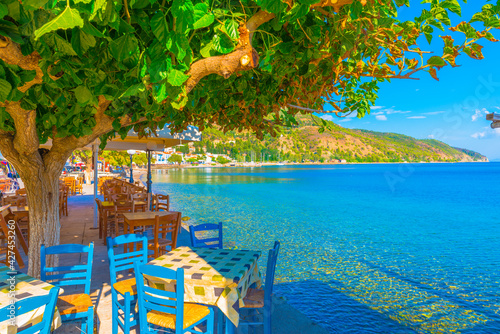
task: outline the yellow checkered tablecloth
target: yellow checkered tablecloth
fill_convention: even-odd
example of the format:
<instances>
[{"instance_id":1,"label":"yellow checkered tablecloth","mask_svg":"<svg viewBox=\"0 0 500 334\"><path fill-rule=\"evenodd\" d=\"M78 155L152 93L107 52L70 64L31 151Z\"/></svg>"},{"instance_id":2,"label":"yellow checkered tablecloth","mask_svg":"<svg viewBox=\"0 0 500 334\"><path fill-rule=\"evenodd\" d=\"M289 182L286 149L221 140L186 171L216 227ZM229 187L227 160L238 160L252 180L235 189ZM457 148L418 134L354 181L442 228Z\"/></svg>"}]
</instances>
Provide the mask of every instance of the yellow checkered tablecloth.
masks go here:
<instances>
[{"instance_id":1,"label":"yellow checkered tablecloth","mask_svg":"<svg viewBox=\"0 0 500 334\"><path fill-rule=\"evenodd\" d=\"M46 295L53 286L47 283L27 275L19 272L14 276L10 274L10 269L5 266L0 266L0 309L9 306L11 298L10 294L11 290L8 278L15 277L15 297L17 301L30 297ZM15 326L12 326L10 320L0 319L0 333L12 334L17 333L18 329L31 326L38 323L42 320L45 307L42 307L25 314L20 315L15 318ZM52 328L55 329L61 326L61 318L59 312L56 308L52 325Z\"/></svg>"},{"instance_id":2,"label":"yellow checkered tablecloth","mask_svg":"<svg viewBox=\"0 0 500 334\"><path fill-rule=\"evenodd\" d=\"M248 289L254 282L260 288L262 281L257 262L261 251L216 249L180 247L150 262L149 264L166 267L175 270L179 268L184 268L184 284L185 292L184 301L210 305L216 305L237 327L239 322L239 308L244 306L243 299L246 295ZM156 278L148 278L149 282L154 284L157 288L173 291L173 284L169 281Z\"/></svg>"}]
</instances>

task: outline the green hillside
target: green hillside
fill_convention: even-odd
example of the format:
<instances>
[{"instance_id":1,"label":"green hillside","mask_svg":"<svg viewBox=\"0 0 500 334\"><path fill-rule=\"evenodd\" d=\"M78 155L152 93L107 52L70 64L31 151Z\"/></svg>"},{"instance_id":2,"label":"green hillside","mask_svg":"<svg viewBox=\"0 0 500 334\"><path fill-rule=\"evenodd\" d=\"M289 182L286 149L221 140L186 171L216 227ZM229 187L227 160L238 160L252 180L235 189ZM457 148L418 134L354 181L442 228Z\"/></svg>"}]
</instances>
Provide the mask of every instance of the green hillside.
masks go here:
<instances>
[{"instance_id":1,"label":"green hillside","mask_svg":"<svg viewBox=\"0 0 500 334\"><path fill-rule=\"evenodd\" d=\"M432 139L418 140L409 136L393 133L385 133L363 130L346 129L332 122L327 122L328 126L324 132L320 133L322 120L316 117L298 117L298 125L293 128L281 128L280 134L275 137L267 136L260 140L250 133L243 133L231 132L225 133L213 128L206 128L203 132L203 141L195 143L196 153L208 152L218 154L226 154L239 161L263 161L316 162L328 162L342 160L349 162L448 162L487 161L487 158L473 151L452 147L442 142Z\"/></svg>"}]
</instances>

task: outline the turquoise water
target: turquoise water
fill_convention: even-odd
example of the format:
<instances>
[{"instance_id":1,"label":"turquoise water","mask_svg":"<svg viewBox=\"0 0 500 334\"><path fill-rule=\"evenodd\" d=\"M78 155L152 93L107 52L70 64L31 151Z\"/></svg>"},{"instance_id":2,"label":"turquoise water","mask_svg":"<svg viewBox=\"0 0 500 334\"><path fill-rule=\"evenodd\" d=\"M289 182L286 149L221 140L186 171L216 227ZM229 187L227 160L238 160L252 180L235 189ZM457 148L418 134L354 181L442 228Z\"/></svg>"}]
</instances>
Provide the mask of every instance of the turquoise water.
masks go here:
<instances>
[{"instance_id":1,"label":"turquoise water","mask_svg":"<svg viewBox=\"0 0 500 334\"><path fill-rule=\"evenodd\" d=\"M153 176L154 192L170 193L173 207L191 218L190 223L223 221L225 245L242 248L268 250L276 239L282 242L276 277L276 294L333 333L500 333L500 226L499 221L500 163L458 164L385 164L363 165L284 166L243 168L209 168L169 170L167 175L158 171ZM266 258L261 258L260 266L264 269Z\"/></svg>"}]
</instances>

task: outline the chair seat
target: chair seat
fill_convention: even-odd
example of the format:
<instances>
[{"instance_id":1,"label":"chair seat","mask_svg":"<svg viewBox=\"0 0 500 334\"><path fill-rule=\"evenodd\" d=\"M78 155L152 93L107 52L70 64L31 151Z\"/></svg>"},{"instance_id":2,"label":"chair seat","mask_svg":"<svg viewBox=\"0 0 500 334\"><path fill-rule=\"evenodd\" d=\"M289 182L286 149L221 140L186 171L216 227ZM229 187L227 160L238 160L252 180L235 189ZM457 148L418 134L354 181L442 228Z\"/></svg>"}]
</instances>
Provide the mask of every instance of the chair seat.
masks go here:
<instances>
[{"instance_id":1,"label":"chair seat","mask_svg":"<svg viewBox=\"0 0 500 334\"><path fill-rule=\"evenodd\" d=\"M124 280L115 283L114 285L113 283L113 288L119 293L123 295L125 295L128 291L131 295L135 295L137 294L136 287L136 282L135 278L132 278Z\"/></svg>"},{"instance_id":2,"label":"chair seat","mask_svg":"<svg viewBox=\"0 0 500 334\"><path fill-rule=\"evenodd\" d=\"M208 307L196 304L186 303L184 305L184 329L185 329L193 325L208 315L209 315L210 311ZM147 317L148 322L158 326L171 329L175 329L176 315L172 314L165 313L153 310L153 311L148 312Z\"/></svg>"},{"instance_id":3,"label":"chair seat","mask_svg":"<svg viewBox=\"0 0 500 334\"><path fill-rule=\"evenodd\" d=\"M264 306L264 290L262 289L256 289L250 288L247 290L247 294L243 300L244 304L245 304L244 308L263 308Z\"/></svg>"},{"instance_id":4,"label":"chair seat","mask_svg":"<svg viewBox=\"0 0 500 334\"><path fill-rule=\"evenodd\" d=\"M66 315L87 312L89 307L93 306L92 300L89 295L85 294L75 294L71 295L59 296L57 303L57 307L61 315Z\"/></svg>"}]
</instances>

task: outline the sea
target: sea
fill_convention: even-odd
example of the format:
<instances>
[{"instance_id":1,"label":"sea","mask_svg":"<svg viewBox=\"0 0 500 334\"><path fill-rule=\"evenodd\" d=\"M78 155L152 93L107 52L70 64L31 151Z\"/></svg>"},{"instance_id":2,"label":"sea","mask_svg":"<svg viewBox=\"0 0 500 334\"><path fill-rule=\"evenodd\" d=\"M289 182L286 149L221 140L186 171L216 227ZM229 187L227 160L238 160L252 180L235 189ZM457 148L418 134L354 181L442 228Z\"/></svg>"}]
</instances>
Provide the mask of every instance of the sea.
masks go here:
<instances>
[{"instance_id":1,"label":"sea","mask_svg":"<svg viewBox=\"0 0 500 334\"><path fill-rule=\"evenodd\" d=\"M500 333L500 163L403 163L390 164L289 165L260 167L188 168L153 171L153 191L170 195L173 209L181 211L190 224L223 221L224 247L263 250L259 265L264 272L267 252L277 239L281 242L275 281L275 298L280 302L286 302L332 333Z\"/></svg>"}]
</instances>

